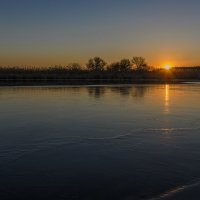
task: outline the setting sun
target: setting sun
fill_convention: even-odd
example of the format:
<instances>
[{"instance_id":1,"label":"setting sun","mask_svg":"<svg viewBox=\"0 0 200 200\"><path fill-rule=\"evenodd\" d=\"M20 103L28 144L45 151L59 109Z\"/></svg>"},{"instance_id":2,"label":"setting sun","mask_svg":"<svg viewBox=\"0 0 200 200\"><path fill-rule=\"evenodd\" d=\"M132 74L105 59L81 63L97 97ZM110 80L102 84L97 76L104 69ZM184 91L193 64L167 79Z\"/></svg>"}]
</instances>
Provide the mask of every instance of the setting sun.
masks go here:
<instances>
[{"instance_id":1,"label":"setting sun","mask_svg":"<svg viewBox=\"0 0 200 200\"><path fill-rule=\"evenodd\" d=\"M164 69L169 70L173 67L170 65L166 65L165 64Z\"/></svg>"}]
</instances>

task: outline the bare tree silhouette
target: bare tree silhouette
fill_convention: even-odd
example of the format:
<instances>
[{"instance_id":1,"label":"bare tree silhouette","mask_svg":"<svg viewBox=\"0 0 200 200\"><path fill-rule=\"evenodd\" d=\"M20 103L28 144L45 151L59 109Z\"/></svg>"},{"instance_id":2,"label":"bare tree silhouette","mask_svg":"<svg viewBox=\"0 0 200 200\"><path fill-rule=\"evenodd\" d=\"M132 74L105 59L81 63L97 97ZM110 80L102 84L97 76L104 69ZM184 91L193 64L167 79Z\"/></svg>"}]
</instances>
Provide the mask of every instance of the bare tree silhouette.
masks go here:
<instances>
[{"instance_id":1,"label":"bare tree silhouette","mask_svg":"<svg viewBox=\"0 0 200 200\"><path fill-rule=\"evenodd\" d=\"M148 69L148 65L146 63L145 58L141 57L136 57L135 55L132 59L132 62L136 69L142 71L147 71Z\"/></svg>"},{"instance_id":2,"label":"bare tree silhouette","mask_svg":"<svg viewBox=\"0 0 200 200\"><path fill-rule=\"evenodd\" d=\"M99 57L95 57L91 59L89 59L89 60L86 66L87 66L88 70L93 71L103 71L105 66L106 66L106 62L102 59Z\"/></svg>"},{"instance_id":3,"label":"bare tree silhouette","mask_svg":"<svg viewBox=\"0 0 200 200\"><path fill-rule=\"evenodd\" d=\"M131 70L131 63L129 59L122 59L119 64L120 64L120 71L122 72L126 72Z\"/></svg>"}]
</instances>

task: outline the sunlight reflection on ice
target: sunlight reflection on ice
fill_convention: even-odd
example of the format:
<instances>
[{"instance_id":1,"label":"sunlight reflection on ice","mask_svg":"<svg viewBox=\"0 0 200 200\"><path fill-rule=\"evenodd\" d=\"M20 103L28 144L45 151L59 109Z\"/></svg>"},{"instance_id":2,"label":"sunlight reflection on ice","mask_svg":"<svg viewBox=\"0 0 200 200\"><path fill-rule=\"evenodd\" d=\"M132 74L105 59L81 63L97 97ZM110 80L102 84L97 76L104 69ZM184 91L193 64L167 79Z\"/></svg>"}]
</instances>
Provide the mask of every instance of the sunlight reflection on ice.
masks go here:
<instances>
[{"instance_id":1,"label":"sunlight reflection on ice","mask_svg":"<svg viewBox=\"0 0 200 200\"><path fill-rule=\"evenodd\" d=\"M169 93L169 85L167 85L169 84L165 85L165 99L164 104L165 102L164 107L164 112L165 114L169 114L170 113L169 106L169 102L170 98Z\"/></svg>"}]
</instances>

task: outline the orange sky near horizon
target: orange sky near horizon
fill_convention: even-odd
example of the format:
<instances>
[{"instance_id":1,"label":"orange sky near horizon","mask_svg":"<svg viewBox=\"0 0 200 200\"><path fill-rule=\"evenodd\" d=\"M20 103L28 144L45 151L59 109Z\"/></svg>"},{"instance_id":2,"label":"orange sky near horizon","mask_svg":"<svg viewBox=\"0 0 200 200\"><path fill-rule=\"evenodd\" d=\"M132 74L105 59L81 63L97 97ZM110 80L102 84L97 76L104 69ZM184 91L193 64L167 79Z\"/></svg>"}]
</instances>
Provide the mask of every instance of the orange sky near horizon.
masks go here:
<instances>
[{"instance_id":1,"label":"orange sky near horizon","mask_svg":"<svg viewBox=\"0 0 200 200\"><path fill-rule=\"evenodd\" d=\"M127 58L131 60L132 56L130 54L127 56L124 55L120 57L120 55L111 55L111 51L109 55L109 53L101 54L94 54L90 56L84 55L84 53L81 57L80 55L75 56L67 54L65 56L64 53L60 54L52 54L54 53L47 55L43 54L39 55L33 55L25 53L23 54L14 54L16 55L9 54L1 57L0 64L0 66L27 66L46 67L58 65L66 66L68 64L76 62L81 64L83 67L87 63L89 59L95 56L99 56L103 59L109 64L113 62L119 61L120 59ZM145 55L147 56L140 54L132 54L135 56L141 56L145 58L148 65L156 67L162 67L166 65L170 65L174 67L177 66L199 66L200 64L200 59L198 59L198 55L196 58L195 56L188 58L183 57L175 55L163 55L159 54L154 56L150 55L151 56Z\"/></svg>"}]
</instances>

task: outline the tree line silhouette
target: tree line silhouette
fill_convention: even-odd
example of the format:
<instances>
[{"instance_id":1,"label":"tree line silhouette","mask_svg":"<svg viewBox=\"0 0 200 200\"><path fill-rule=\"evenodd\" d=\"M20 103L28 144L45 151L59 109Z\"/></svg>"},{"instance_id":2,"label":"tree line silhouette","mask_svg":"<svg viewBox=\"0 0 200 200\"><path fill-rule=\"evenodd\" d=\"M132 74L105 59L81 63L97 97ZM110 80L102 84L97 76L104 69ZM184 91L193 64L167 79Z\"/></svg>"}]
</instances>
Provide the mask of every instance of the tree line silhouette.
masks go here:
<instances>
[{"instance_id":1,"label":"tree line silhouette","mask_svg":"<svg viewBox=\"0 0 200 200\"><path fill-rule=\"evenodd\" d=\"M29 82L33 81L34 82L72 82L76 81L77 83L94 82L101 81L106 83L108 82L112 83L119 82L126 83L142 81L156 82L171 81L173 82L183 80L200 80L200 67L174 67L170 70L166 70L162 68L158 68L150 66L146 62L145 58L141 57L134 56L131 60L125 58L120 60L120 61L109 64L106 63L102 58L98 57L91 58L85 66L82 66L78 63L72 63L65 66L58 66L43 68L45 67L0 67L0 81L3 82L25 81Z\"/></svg>"}]
</instances>

